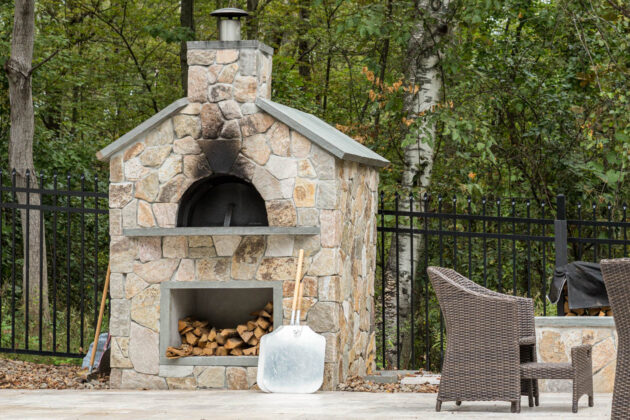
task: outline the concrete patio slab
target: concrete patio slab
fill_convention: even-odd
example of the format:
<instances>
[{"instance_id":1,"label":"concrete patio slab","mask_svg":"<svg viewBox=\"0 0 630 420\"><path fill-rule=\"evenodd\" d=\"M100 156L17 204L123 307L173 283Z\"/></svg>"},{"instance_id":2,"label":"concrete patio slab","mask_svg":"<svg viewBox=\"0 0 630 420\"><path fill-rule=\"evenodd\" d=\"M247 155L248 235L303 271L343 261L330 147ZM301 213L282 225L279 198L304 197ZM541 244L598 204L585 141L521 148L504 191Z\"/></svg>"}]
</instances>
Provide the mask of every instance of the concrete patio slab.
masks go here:
<instances>
[{"instance_id":1,"label":"concrete patio slab","mask_svg":"<svg viewBox=\"0 0 630 420\"><path fill-rule=\"evenodd\" d=\"M540 407L529 408L524 398L521 415L511 415L508 403L463 403L461 407L456 407L454 403L444 403L442 413L434 412L436 394L398 393L394 394L380 393L326 392L307 395L287 394L267 394L251 391L80 391L74 390L56 391L0 390L0 419L7 419L172 419L266 419L289 418L312 419L326 418L349 419L399 419L416 418L429 419L450 418L473 419L499 418L538 419L605 419L610 417L611 394L599 394L595 396L595 407L589 408L585 397L580 402L579 413L571 414L571 396L567 394L542 394Z\"/></svg>"}]
</instances>

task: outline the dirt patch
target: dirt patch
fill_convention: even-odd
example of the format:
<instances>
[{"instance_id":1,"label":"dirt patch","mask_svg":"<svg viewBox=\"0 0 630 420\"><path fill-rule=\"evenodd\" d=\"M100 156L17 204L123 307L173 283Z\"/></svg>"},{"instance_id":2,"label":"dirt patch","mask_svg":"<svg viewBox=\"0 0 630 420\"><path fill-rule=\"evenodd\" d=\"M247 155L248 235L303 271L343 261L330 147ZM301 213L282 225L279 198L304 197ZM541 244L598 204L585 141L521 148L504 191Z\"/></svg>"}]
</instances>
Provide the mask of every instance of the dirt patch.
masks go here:
<instances>
[{"instance_id":1,"label":"dirt patch","mask_svg":"<svg viewBox=\"0 0 630 420\"><path fill-rule=\"evenodd\" d=\"M109 376L104 376L86 381L80 374L81 366L63 365L57 366L16 360L12 360L0 358L0 389L105 389L109 388Z\"/></svg>"},{"instance_id":2,"label":"dirt patch","mask_svg":"<svg viewBox=\"0 0 630 420\"><path fill-rule=\"evenodd\" d=\"M342 383L337 386L337 390L341 391L362 392L385 392L389 393L404 392L427 393L438 393L438 385L424 384L401 384L400 382L394 383L376 383L360 377L351 377L344 383Z\"/></svg>"}]
</instances>

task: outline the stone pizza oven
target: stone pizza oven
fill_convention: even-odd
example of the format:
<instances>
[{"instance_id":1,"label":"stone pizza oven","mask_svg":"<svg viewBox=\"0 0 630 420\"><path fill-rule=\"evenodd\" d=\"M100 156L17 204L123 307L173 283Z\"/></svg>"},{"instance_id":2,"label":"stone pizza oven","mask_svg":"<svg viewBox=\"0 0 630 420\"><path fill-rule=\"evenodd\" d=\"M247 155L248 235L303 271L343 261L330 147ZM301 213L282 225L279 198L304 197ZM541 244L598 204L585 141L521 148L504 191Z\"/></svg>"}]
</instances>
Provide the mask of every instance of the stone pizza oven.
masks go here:
<instances>
[{"instance_id":1,"label":"stone pizza oven","mask_svg":"<svg viewBox=\"0 0 630 420\"><path fill-rule=\"evenodd\" d=\"M324 389L331 389L350 375L363 375L375 369L374 290L378 169L389 162L316 117L270 100L273 49L258 41L236 40L188 42L188 97L177 100L96 154L98 158L110 163L110 232L112 369L110 386L117 388L180 389L213 388L246 389L255 385L257 356L194 356L169 359L164 355L167 346L180 344L176 320L191 315L209 320L212 325L229 325L247 318L250 312L273 302L273 327L288 323L298 250L305 249L305 287L302 320L327 338ZM219 11L218 16L233 21L221 26L223 39L233 39L238 20Z\"/></svg>"}]
</instances>

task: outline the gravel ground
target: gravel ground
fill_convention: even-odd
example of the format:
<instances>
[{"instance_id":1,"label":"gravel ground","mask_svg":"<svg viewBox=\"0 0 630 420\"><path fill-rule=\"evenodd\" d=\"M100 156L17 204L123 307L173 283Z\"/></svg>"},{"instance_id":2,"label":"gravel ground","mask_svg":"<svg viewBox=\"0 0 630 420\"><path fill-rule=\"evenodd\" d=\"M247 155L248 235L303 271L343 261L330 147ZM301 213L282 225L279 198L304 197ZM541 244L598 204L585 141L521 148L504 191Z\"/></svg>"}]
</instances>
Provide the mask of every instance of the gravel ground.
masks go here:
<instances>
[{"instance_id":1,"label":"gravel ground","mask_svg":"<svg viewBox=\"0 0 630 420\"><path fill-rule=\"evenodd\" d=\"M89 380L85 380L80 373L81 369L80 366L68 365L62 365L58 366L6 359L0 358L0 389L105 389L109 388L109 376L104 376Z\"/></svg>"},{"instance_id":2,"label":"gravel ground","mask_svg":"<svg viewBox=\"0 0 630 420\"><path fill-rule=\"evenodd\" d=\"M382 392L391 393L404 392L427 393L437 393L438 389L438 385L425 384L409 385L400 383L400 377L398 383L375 383L360 377L351 377L344 383L338 385L337 390L341 391L360 392Z\"/></svg>"},{"instance_id":3,"label":"gravel ground","mask_svg":"<svg viewBox=\"0 0 630 420\"><path fill-rule=\"evenodd\" d=\"M0 389L54 389L58 390L65 389L109 389L109 376L102 376L89 380L84 379L80 366L70 365L59 365L59 366L6 359L0 358ZM346 382L338 385L337 390L355 392L377 392L396 393L400 392L433 393L438 392L438 386L429 384L401 384L400 380L404 376L399 374L398 383L375 383L360 377L349 378Z\"/></svg>"}]
</instances>

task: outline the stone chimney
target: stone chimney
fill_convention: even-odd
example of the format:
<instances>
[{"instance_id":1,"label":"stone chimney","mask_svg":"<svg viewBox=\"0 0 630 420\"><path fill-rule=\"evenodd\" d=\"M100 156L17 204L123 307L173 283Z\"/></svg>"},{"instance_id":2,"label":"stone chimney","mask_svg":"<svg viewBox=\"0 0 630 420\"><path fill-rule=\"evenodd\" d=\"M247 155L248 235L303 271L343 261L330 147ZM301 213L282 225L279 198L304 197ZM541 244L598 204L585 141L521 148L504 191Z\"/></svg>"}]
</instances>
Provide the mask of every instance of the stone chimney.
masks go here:
<instances>
[{"instance_id":1,"label":"stone chimney","mask_svg":"<svg viewBox=\"0 0 630 420\"><path fill-rule=\"evenodd\" d=\"M220 41L195 41L187 43L188 81L188 99L190 103L199 103L201 108L202 138L209 139L240 140L246 133L241 134L240 119L248 115L255 114L258 110L254 103L257 97L270 98L273 49L259 41L247 40L240 40L240 18L249 14L239 9L220 9L211 14L219 18Z\"/></svg>"}]
</instances>

